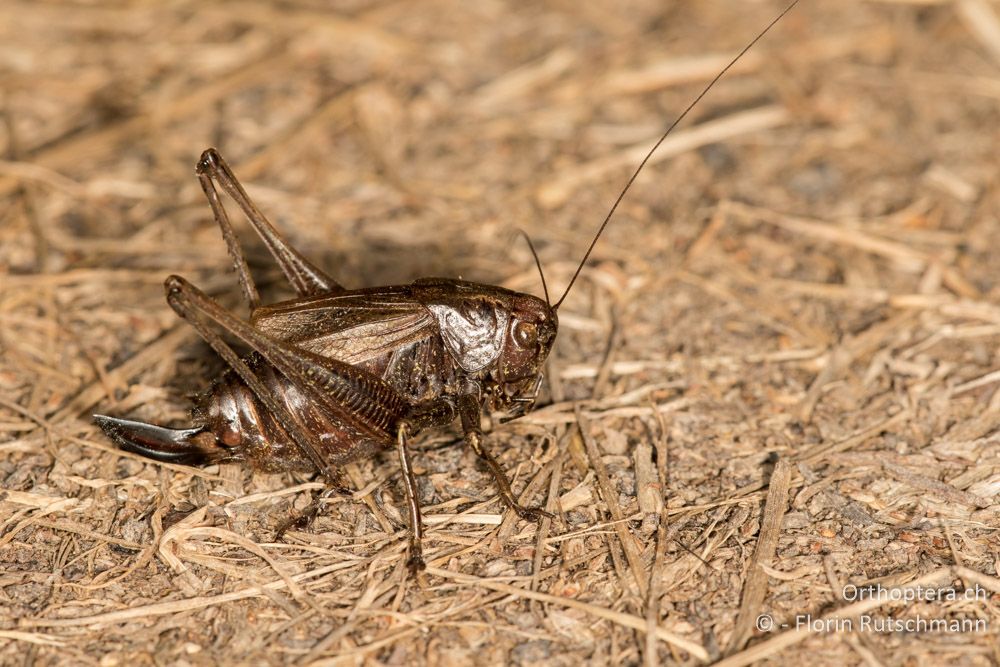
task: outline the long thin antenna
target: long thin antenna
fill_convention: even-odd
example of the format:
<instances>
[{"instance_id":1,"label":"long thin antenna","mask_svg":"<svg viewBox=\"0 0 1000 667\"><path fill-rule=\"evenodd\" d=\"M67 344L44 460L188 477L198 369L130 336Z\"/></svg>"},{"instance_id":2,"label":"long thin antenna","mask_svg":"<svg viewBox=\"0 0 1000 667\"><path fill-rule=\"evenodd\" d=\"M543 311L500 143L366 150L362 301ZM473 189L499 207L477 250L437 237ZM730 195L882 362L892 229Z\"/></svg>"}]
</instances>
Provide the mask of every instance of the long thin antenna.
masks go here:
<instances>
[{"instance_id":1,"label":"long thin antenna","mask_svg":"<svg viewBox=\"0 0 1000 667\"><path fill-rule=\"evenodd\" d=\"M551 303L549 299L549 295L545 278L541 263L538 255L530 238L526 232L523 230L519 230L524 237L534 258L541 280L547 306L551 307Z\"/></svg>"},{"instance_id":2,"label":"long thin antenna","mask_svg":"<svg viewBox=\"0 0 1000 667\"><path fill-rule=\"evenodd\" d=\"M719 80L776 24L790 11L798 4L799 0L794 0L775 18L717 74L701 92L672 123L647 153L629 179L604 219L563 294L553 307L555 310L559 307L570 291L597 243L620 203L638 176L654 153L673 130L700 101Z\"/></svg>"}]
</instances>

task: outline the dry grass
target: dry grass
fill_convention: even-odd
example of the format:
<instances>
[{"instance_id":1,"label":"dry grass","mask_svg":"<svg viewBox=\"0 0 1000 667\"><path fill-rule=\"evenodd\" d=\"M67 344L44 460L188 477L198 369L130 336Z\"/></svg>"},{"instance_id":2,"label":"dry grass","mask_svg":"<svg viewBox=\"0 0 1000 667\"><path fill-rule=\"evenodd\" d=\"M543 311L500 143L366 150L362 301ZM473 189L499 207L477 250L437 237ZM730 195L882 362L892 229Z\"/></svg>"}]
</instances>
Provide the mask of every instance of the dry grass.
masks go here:
<instances>
[{"instance_id":1,"label":"dry grass","mask_svg":"<svg viewBox=\"0 0 1000 667\"><path fill-rule=\"evenodd\" d=\"M350 287L457 275L538 293L539 283L517 227L533 236L554 289L564 284L636 157L723 63L779 10L775 2L478 3L428 2L241 3L4 0L0 27L1 127L0 204L0 664L531 664L781 663L804 649L813 665L996 664L1000 613L1000 445L1000 285L993 256L1000 233L1000 5L990 0L803 3L712 93L639 180L564 310L543 406L517 423L494 426L488 438L524 498L558 513L537 527L503 513L487 476L453 430L422 438L416 458L429 529L430 570L417 581L405 575L402 489L391 455L362 462L350 471L363 502L337 501L311 531L274 544L273 530L318 484L227 467L198 470L155 464L115 450L88 420L91 410L183 424L191 393L205 388L220 364L162 300L161 281L175 271L237 305L235 279L192 172L200 149L217 144L260 203L296 243ZM760 632L753 626L761 612L792 625L796 616L984 619L980 632ZM843 585L982 586L987 600L907 602L845 600ZM273 299L288 295L251 242Z\"/></svg>"}]
</instances>

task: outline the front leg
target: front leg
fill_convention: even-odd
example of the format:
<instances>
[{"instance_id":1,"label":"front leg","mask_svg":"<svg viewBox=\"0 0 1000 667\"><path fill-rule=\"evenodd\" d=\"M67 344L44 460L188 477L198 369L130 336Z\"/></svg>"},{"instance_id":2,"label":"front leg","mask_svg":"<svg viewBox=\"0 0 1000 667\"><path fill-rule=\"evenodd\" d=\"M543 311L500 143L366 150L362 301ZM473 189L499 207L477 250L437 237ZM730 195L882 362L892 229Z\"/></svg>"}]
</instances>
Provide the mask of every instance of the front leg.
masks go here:
<instances>
[{"instance_id":1,"label":"front leg","mask_svg":"<svg viewBox=\"0 0 1000 667\"><path fill-rule=\"evenodd\" d=\"M509 508L513 510L523 519L531 521L540 521L543 517L554 518L553 515L539 508L526 508L519 504L513 495L508 478L497 461L484 446L480 419L480 405L475 393L465 393L459 399L459 410L465 439L467 443L480 459L484 461L491 473L497 485L502 500Z\"/></svg>"}]
</instances>

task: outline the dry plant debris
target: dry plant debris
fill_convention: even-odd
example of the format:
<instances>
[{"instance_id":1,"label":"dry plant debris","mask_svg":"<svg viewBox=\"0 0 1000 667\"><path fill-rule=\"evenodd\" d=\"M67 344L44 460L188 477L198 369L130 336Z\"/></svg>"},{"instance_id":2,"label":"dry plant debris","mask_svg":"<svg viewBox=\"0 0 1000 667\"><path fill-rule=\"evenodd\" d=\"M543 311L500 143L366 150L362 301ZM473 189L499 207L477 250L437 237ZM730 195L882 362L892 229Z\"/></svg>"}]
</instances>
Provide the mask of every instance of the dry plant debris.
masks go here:
<instances>
[{"instance_id":1,"label":"dry plant debris","mask_svg":"<svg viewBox=\"0 0 1000 667\"><path fill-rule=\"evenodd\" d=\"M261 207L309 254L349 286L387 284L429 275L460 276L528 291L541 288L518 227L534 238L554 290L564 283L638 155L723 63L780 9L779 2L393 2L172 2L4 0L0 30L0 662L6 665L423 664L782 664L802 650L813 665L996 664L1000 615L1000 353L1000 279L994 259L1000 225L1000 5L990 0L804 2L714 90L639 180L564 310L543 405L524 420L494 427L488 437L525 501L545 504L558 518L531 526L503 512L487 475L453 431L426 434L416 456L432 566L420 581L405 577L402 492L392 456L360 462L349 470L362 502L336 501L312 530L274 544L273 529L319 485L311 479L155 464L115 450L88 420L93 410L183 424L190 398L220 372L220 364L163 302L161 280L176 271L235 305L239 296L224 249L193 175L194 159L209 144L222 149ZM821 631L793 626L803 613L831 622L860 616L980 620L984 629L966 632ZM844 586L978 586L985 596L971 601L846 600ZM252 255L273 299L288 295L257 245ZM763 613L779 625L763 632L753 622Z\"/></svg>"}]
</instances>

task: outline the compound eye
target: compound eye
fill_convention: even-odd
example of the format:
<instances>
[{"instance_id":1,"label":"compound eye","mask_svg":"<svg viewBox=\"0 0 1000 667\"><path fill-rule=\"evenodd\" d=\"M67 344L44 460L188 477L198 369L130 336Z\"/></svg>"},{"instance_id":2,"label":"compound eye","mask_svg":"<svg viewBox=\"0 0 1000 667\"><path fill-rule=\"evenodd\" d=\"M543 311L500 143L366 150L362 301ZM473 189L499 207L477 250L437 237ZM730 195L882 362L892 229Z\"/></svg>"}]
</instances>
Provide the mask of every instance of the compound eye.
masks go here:
<instances>
[{"instance_id":1,"label":"compound eye","mask_svg":"<svg viewBox=\"0 0 1000 667\"><path fill-rule=\"evenodd\" d=\"M537 325L531 322L518 321L514 324L513 331L513 338L517 345L522 348L533 348L537 343Z\"/></svg>"}]
</instances>

